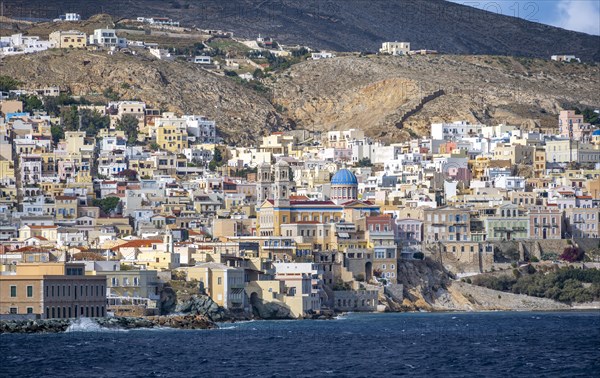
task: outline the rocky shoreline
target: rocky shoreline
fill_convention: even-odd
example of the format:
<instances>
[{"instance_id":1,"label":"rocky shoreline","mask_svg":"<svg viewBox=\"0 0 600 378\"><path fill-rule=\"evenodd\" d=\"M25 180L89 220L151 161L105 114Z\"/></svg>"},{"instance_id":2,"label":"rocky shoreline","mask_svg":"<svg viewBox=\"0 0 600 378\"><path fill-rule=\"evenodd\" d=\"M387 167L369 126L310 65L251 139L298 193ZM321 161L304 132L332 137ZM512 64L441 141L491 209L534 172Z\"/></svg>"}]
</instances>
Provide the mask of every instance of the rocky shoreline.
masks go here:
<instances>
[{"instance_id":1,"label":"rocky shoreline","mask_svg":"<svg viewBox=\"0 0 600 378\"><path fill-rule=\"evenodd\" d=\"M5 333L57 333L73 331L99 331L103 329L113 330L148 329L163 327L177 329L214 329L219 327L216 323L201 315L177 315L173 316L124 317L100 318L64 319L9 320L0 321L0 334Z\"/></svg>"}]
</instances>

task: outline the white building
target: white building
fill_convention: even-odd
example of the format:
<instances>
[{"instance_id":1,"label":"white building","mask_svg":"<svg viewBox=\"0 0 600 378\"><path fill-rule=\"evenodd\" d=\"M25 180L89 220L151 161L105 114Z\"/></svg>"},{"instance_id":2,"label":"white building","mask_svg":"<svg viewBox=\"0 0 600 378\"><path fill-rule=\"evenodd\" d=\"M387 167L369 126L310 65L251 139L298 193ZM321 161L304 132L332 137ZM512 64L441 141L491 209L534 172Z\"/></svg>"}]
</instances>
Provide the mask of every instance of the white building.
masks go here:
<instances>
[{"instance_id":1,"label":"white building","mask_svg":"<svg viewBox=\"0 0 600 378\"><path fill-rule=\"evenodd\" d=\"M209 56L195 56L192 61L193 63L197 64L201 64L208 65L212 64L212 58Z\"/></svg>"},{"instance_id":2,"label":"white building","mask_svg":"<svg viewBox=\"0 0 600 378\"><path fill-rule=\"evenodd\" d=\"M494 179L494 186L497 188L513 191L524 191L526 182L525 178L521 177L511 176L499 176Z\"/></svg>"},{"instance_id":3,"label":"white building","mask_svg":"<svg viewBox=\"0 0 600 378\"><path fill-rule=\"evenodd\" d=\"M335 57L334 53L323 51L321 52L312 53L311 56L312 60L329 59Z\"/></svg>"},{"instance_id":4,"label":"white building","mask_svg":"<svg viewBox=\"0 0 600 378\"><path fill-rule=\"evenodd\" d=\"M320 310L321 306L320 297L319 281L318 276L319 272L316 266L311 263L273 263L275 270L275 279L284 282L287 296L294 297L302 297L302 309L304 313Z\"/></svg>"},{"instance_id":5,"label":"white building","mask_svg":"<svg viewBox=\"0 0 600 378\"><path fill-rule=\"evenodd\" d=\"M170 53L167 49L151 48L149 49L149 53L158 59L164 60L165 59L169 59L171 58L171 54Z\"/></svg>"},{"instance_id":6,"label":"white building","mask_svg":"<svg viewBox=\"0 0 600 378\"><path fill-rule=\"evenodd\" d=\"M551 55L551 60L561 62L570 62L575 61L580 63L581 61L580 59L573 55L553 55L552 57Z\"/></svg>"},{"instance_id":7,"label":"white building","mask_svg":"<svg viewBox=\"0 0 600 378\"><path fill-rule=\"evenodd\" d=\"M33 53L44 51L49 49L55 47L55 43L51 41L40 40L40 37L36 36L24 36L21 34L14 34L7 37L0 37L0 55L13 55Z\"/></svg>"},{"instance_id":8,"label":"white building","mask_svg":"<svg viewBox=\"0 0 600 378\"><path fill-rule=\"evenodd\" d=\"M195 137L196 143L209 144L217 143L218 139L216 135L216 122L207 118L203 116L193 115L184 115L183 117L186 121L186 126L188 135Z\"/></svg>"},{"instance_id":9,"label":"white building","mask_svg":"<svg viewBox=\"0 0 600 378\"><path fill-rule=\"evenodd\" d=\"M123 48L127 47L127 41L125 38L121 38L116 35L116 31L113 29L96 29L93 34L89 35L89 41L88 41L90 45L96 45L107 48L115 47L116 48Z\"/></svg>"},{"instance_id":10,"label":"white building","mask_svg":"<svg viewBox=\"0 0 600 378\"><path fill-rule=\"evenodd\" d=\"M80 14L76 13L67 13L63 15L60 15L58 19L54 19L53 21L56 22L65 21L69 22L78 21L82 20Z\"/></svg>"},{"instance_id":11,"label":"white building","mask_svg":"<svg viewBox=\"0 0 600 378\"><path fill-rule=\"evenodd\" d=\"M379 52L383 54L398 55L408 55L410 51L410 42L395 42L384 42L380 48Z\"/></svg>"},{"instance_id":12,"label":"white building","mask_svg":"<svg viewBox=\"0 0 600 378\"><path fill-rule=\"evenodd\" d=\"M469 137L479 136L482 132L483 124L471 124L465 121L458 121L451 123L437 123L431 124L431 137L435 140L454 140Z\"/></svg>"}]
</instances>

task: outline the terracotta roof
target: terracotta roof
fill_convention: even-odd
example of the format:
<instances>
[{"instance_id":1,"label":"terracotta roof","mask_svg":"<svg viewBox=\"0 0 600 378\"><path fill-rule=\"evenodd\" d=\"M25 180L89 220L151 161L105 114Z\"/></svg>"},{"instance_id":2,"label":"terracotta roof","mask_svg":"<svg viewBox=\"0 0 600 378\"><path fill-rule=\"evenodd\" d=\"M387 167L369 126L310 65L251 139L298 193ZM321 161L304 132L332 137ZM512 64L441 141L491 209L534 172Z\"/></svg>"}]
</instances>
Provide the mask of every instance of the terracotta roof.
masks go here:
<instances>
[{"instance_id":1,"label":"terracotta roof","mask_svg":"<svg viewBox=\"0 0 600 378\"><path fill-rule=\"evenodd\" d=\"M592 199L592 196L586 195L582 196L576 196L577 199Z\"/></svg>"},{"instance_id":2,"label":"terracotta roof","mask_svg":"<svg viewBox=\"0 0 600 378\"><path fill-rule=\"evenodd\" d=\"M137 240L132 240L126 243L111 248L111 250L118 250L122 248L132 248L149 247L153 245L151 244L162 244L164 240L158 239L141 239Z\"/></svg>"},{"instance_id":3,"label":"terracotta roof","mask_svg":"<svg viewBox=\"0 0 600 378\"><path fill-rule=\"evenodd\" d=\"M31 225L33 226L28 226L32 229L49 229L58 228L58 226L54 225L49 225L51 226L45 225Z\"/></svg>"},{"instance_id":4,"label":"terracotta roof","mask_svg":"<svg viewBox=\"0 0 600 378\"><path fill-rule=\"evenodd\" d=\"M68 196L60 195L55 197L56 200L76 200L77 198L78 197L72 196Z\"/></svg>"},{"instance_id":5,"label":"terracotta roof","mask_svg":"<svg viewBox=\"0 0 600 378\"><path fill-rule=\"evenodd\" d=\"M48 248L44 248L37 246L26 246L19 248L12 251L10 252L21 252L25 253L44 252L48 252L51 250Z\"/></svg>"},{"instance_id":6,"label":"terracotta roof","mask_svg":"<svg viewBox=\"0 0 600 378\"><path fill-rule=\"evenodd\" d=\"M305 201L309 200L309 197L302 195L291 195L289 198L294 201L298 201L302 200Z\"/></svg>"}]
</instances>

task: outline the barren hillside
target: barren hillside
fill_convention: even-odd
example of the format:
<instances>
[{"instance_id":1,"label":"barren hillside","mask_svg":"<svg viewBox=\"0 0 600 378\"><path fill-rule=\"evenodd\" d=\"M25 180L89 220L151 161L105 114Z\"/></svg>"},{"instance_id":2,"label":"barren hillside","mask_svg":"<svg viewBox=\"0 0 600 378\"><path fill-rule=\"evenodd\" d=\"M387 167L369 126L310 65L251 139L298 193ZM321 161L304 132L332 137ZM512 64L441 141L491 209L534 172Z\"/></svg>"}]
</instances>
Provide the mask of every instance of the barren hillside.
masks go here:
<instances>
[{"instance_id":1,"label":"barren hillside","mask_svg":"<svg viewBox=\"0 0 600 378\"><path fill-rule=\"evenodd\" d=\"M91 100L106 100L102 95L107 88L111 88L121 100L141 99L153 107L167 110L204 115L216 119L219 133L229 142L256 141L261 134L266 134L279 129L282 123L277 113L266 98L253 91L240 86L230 79L209 73L191 63L181 62L165 62L146 56L133 56L120 53L109 55L105 52L69 51L55 51L36 54L7 57L0 62L0 72L24 82L28 88L38 88L51 85L56 85L69 90L74 95L84 96Z\"/></svg>"},{"instance_id":2,"label":"barren hillside","mask_svg":"<svg viewBox=\"0 0 600 378\"><path fill-rule=\"evenodd\" d=\"M274 89L274 101L285 109L285 115L293 119L299 128L322 130L361 128L367 130L370 135L393 141L401 140L415 134L427 135L430 122L466 120L473 122L480 121L493 124L506 123L521 125L525 128L542 127L556 127L556 114L565 107L575 105L600 108L600 67L596 65L566 64L533 59L483 56L442 56L390 57L363 57L351 56L319 61L310 61L296 65L279 76ZM423 98L436 92L439 96L426 103ZM417 109L414 114L406 112Z\"/></svg>"},{"instance_id":3,"label":"barren hillside","mask_svg":"<svg viewBox=\"0 0 600 378\"><path fill-rule=\"evenodd\" d=\"M261 135L291 127L320 130L363 128L369 135L394 142L416 135L428 135L430 122L466 120L473 122L480 121L491 124L506 123L521 125L526 129L556 127L556 116L560 110L572 106L600 108L600 65L566 64L533 59L481 56L420 56L408 58L371 56L367 57L348 56L325 60L303 62L263 80L272 90L272 100L225 77L217 76L189 63L160 61L143 54L134 56L121 53L109 56L106 52L56 51L10 57L0 61L0 71L24 82L30 89L54 84L91 100L107 100L102 94L109 88L122 100L141 99L153 107L180 112L202 114L217 119L219 132L231 143L257 141Z\"/></svg>"}]
</instances>

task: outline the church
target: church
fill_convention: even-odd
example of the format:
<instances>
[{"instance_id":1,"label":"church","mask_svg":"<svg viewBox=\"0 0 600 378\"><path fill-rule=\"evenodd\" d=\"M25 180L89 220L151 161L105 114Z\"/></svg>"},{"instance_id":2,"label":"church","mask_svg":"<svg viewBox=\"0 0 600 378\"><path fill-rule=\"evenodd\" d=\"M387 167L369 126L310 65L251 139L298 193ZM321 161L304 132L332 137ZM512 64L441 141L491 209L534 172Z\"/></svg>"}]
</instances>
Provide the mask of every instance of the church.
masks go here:
<instances>
[{"instance_id":1,"label":"church","mask_svg":"<svg viewBox=\"0 0 600 378\"><path fill-rule=\"evenodd\" d=\"M287 162L280 160L272 167L266 163L259 165L257 171L257 200L258 236L283 236L300 235L290 229L290 225L327 224L342 222L351 222L359 218L379 213L380 207L368 201L362 201L358 199L358 181L355 175L348 169L341 169L331 178L331 195L329 200L315 201L304 197L292 196L294 184L290 177L290 168ZM312 236L317 237L315 227Z\"/></svg>"}]
</instances>

